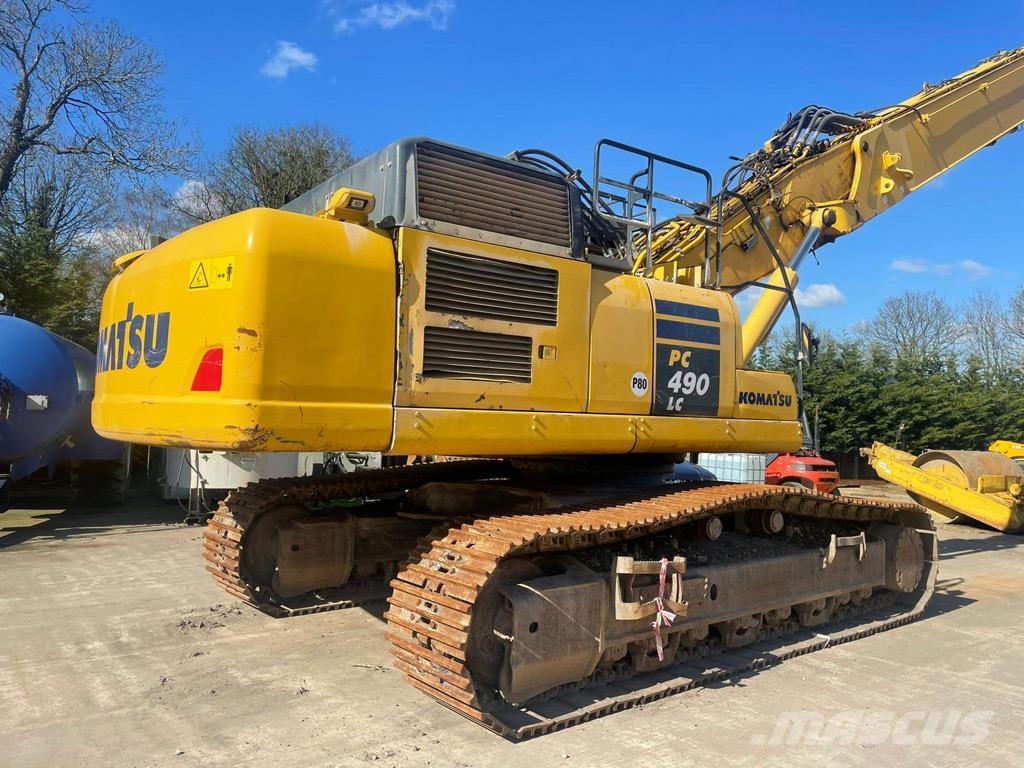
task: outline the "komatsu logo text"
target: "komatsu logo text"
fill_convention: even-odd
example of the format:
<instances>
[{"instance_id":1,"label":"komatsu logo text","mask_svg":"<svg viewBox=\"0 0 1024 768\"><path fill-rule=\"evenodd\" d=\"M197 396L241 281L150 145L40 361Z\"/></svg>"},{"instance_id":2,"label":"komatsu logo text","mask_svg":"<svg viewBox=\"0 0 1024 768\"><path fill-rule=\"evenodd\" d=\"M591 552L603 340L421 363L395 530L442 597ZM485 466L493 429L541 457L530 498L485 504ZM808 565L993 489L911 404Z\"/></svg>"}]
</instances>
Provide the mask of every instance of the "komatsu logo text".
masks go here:
<instances>
[{"instance_id":1,"label":"komatsu logo text","mask_svg":"<svg viewBox=\"0 0 1024 768\"><path fill-rule=\"evenodd\" d=\"M748 391L740 391L738 394L738 400L739 404L756 405L778 407L791 407L793 402L793 396L781 392L771 393Z\"/></svg>"},{"instance_id":2,"label":"komatsu logo text","mask_svg":"<svg viewBox=\"0 0 1024 768\"><path fill-rule=\"evenodd\" d=\"M137 367L142 360L148 368L156 368L162 363L166 356L169 334L170 312L142 314L134 314L134 303L129 303L125 319L111 324L100 329L97 351L97 371L103 372Z\"/></svg>"}]
</instances>

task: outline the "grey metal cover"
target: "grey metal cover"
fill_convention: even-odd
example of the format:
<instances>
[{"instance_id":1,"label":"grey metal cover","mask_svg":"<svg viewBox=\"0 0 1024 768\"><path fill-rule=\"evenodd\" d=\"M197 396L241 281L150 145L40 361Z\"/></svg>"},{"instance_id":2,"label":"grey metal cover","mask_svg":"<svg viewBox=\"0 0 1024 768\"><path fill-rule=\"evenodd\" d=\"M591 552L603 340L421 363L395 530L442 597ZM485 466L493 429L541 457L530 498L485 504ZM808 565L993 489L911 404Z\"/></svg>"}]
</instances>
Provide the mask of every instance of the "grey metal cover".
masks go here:
<instances>
[{"instance_id":1,"label":"grey metal cover","mask_svg":"<svg viewBox=\"0 0 1024 768\"><path fill-rule=\"evenodd\" d=\"M567 181L561 177L502 158L421 137L399 140L355 163L283 206L282 210L314 216L323 211L331 194L339 188L348 187L372 192L377 202L369 221L380 228L409 227L558 256L571 256L574 237L580 238L573 211L578 204L571 199Z\"/></svg>"},{"instance_id":2,"label":"grey metal cover","mask_svg":"<svg viewBox=\"0 0 1024 768\"><path fill-rule=\"evenodd\" d=\"M418 213L420 217L542 242L569 247L571 240L568 187L565 181L553 175L515 163L431 142L420 142L416 148L417 192Z\"/></svg>"},{"instance_id":3,"label":"grey metal cover","mask_svg":"<svg viewBox=\"0 0 1024 768\"><path fill-rule=\"evenodd\" d=\"M415 216L414 200L407 200L407 188L413 187L413 172L415 144L423 138L416 137L397 141L347 167L283 206L282 210L309 215L316 215L323 211L331 194L339 188L346 187L364 190L373 193L376 199L376 206L369 219L372 223L379 225L389 218L398 226L407 226L413 223Z\"/></svg>"}]
</instances>

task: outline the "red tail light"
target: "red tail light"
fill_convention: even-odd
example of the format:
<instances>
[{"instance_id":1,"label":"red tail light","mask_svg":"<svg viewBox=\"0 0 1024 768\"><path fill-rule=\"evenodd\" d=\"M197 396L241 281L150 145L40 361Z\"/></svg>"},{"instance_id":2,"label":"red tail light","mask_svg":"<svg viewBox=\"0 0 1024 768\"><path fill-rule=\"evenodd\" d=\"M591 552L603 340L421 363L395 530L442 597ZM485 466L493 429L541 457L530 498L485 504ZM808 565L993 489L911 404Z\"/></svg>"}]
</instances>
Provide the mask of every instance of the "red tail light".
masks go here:
<instances>
[{"instance_id":1,"label":"red tail light","mask_svg":"<svg viewBox=\"0 0 1024 768\"><path fill-rule=\"evenodd\" d=\"M208 350L204 355L196 371L191 387L191 391L220 391L222 382L223 358L223 348L217 347Z\"/></svg>"}]
</instances>

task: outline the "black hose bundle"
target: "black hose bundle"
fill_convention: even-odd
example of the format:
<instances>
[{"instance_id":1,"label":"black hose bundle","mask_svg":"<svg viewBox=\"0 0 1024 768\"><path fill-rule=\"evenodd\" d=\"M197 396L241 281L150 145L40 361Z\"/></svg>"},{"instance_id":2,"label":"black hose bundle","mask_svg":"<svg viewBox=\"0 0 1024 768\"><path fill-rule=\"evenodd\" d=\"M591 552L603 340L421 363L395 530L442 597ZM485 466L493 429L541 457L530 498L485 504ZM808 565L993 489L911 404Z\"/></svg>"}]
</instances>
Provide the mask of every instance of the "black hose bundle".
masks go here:
<instances>
[{"instance_id":1,"label":"black hose bundle","mask_svg":"<svg viewBox=\"0 0 1024 768\"><path fill-rule=\"evenodd\" d=\"M594 213L593 188L582 176L581 171L573 168L561 158L545 150L535 148L513 151L508 155L508 159L551 173L564 178L578 189L582 205L583 226L588 251L611 254L622 249L625 243L625 230L618 225ZM603 201L598 202L608 213L613 213Z\"/></svg>"}]
</instances>

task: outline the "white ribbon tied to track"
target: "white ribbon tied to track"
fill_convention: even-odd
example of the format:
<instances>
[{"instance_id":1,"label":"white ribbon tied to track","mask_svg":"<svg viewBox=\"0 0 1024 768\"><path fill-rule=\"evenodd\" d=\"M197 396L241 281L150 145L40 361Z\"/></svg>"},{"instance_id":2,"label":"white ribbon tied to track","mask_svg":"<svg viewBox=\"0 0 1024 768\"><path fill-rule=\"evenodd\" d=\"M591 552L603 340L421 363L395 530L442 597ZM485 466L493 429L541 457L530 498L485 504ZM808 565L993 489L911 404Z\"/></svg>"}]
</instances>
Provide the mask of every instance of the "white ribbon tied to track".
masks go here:
<instances>
[{"instance_id":1,"label":"white ribbon tied to track","mask_svg":"<svg viewBox=\"0 0 1024 768\"><path fill-rule=\"evenodd\" d=\"M670 626L677 616L664 607L664 596L667 575L668 559L663 557L660 562L659 583L659 595L653 599L657 610L652 625L654 631L657 653L660 661L664 661L664 647L660 628Z\"/></svg>"}]
</instances>

